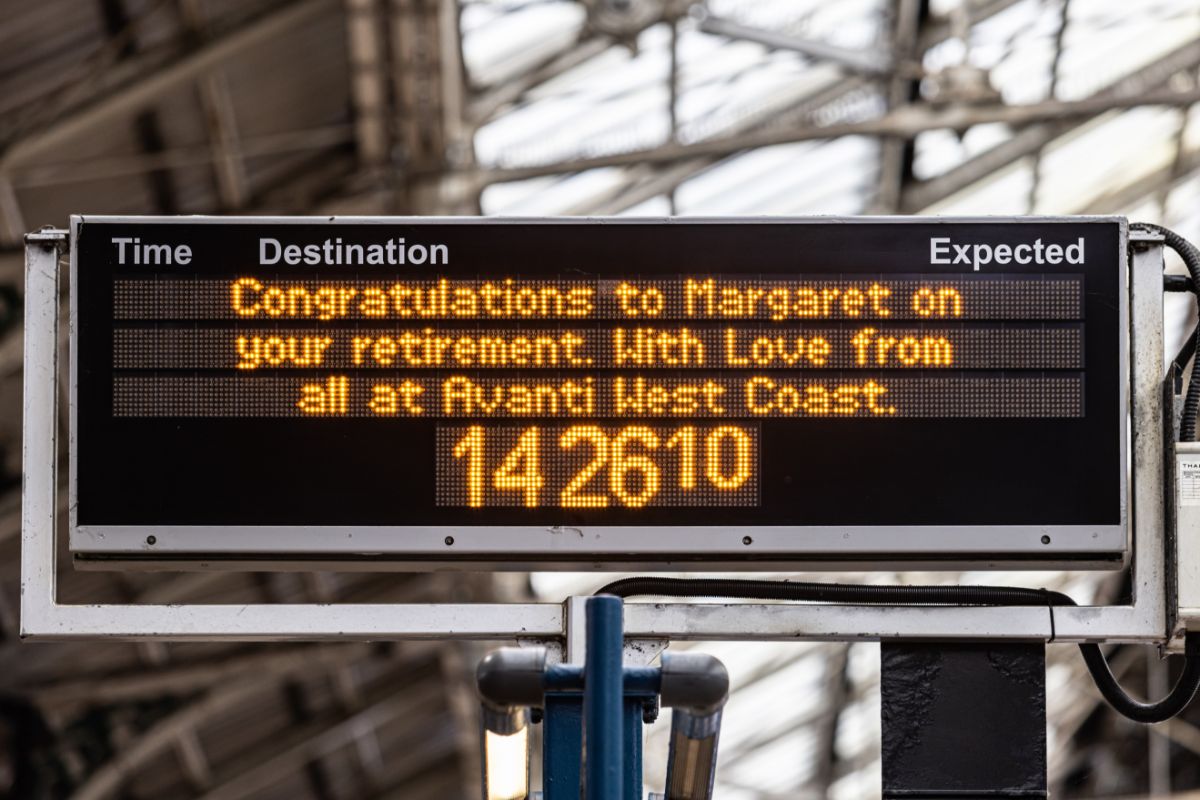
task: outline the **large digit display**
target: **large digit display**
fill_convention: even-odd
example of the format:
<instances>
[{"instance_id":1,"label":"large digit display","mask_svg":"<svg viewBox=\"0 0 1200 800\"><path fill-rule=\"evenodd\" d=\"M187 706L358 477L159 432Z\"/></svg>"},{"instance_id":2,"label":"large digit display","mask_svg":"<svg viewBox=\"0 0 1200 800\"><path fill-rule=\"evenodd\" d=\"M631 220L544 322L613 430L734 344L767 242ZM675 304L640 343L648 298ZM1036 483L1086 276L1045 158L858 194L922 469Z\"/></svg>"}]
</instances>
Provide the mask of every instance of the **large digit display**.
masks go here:
<instances>
[{"instance_id":1,"label":"large digit display","mask_svg":"<svg viewBox=\"0 0 1200 800\"><path fill-rule=\"evenodd\" d=\"M1125 223L1121 220L715 220L157 219L83 217L73 224L72 547L81 554L339 554L364 558L563 564L643 561L664 564L851 560L868 557L1119 562L1125 543Z\"/></svg>"}]
</instances>

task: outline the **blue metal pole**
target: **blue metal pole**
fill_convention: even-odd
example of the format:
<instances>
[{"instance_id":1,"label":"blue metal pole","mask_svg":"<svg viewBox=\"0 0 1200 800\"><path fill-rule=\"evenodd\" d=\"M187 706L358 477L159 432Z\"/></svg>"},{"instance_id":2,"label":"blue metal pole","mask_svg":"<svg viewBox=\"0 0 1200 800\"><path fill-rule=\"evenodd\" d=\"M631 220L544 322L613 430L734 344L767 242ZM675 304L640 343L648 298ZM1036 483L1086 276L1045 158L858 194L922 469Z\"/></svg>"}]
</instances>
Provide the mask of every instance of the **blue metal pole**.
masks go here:
<instances>
[{"instance_id":1,"label":"blue metal pole","mask_svg":"<svg viewBox=\"0 0 1200 800\"><path fill-rule=\"evenodd\" d=\"M623 705L624 752L624 798L636 800L642 797L643 728L643 707L644 701L640 698L626 696Z\"/></svg>"},{"instance_id":2,"label":"blue metal pole","mask_svg":"<svg viewBox=\"0 0 1200 800\"><path fill-rule=\"evenodd\" d=\"M582 784L581 777L581 761L583 742L582 694L578 692L547 694L544 701L543 741L543 800L580 800Z\"/></svg>"},{"instance_id":3,"label":"blue metal pole","mask_svg":"<svg viewBox=\"0 0 1200 800\"><path fill-rule=\"evenodd\" d=\"M596 596L588 599L586 607L587 633L584 697L586 772L586 800L640 800L623 797L623 694L623 634L622 601L614 596Z\"/></svg>"}]
</instances>

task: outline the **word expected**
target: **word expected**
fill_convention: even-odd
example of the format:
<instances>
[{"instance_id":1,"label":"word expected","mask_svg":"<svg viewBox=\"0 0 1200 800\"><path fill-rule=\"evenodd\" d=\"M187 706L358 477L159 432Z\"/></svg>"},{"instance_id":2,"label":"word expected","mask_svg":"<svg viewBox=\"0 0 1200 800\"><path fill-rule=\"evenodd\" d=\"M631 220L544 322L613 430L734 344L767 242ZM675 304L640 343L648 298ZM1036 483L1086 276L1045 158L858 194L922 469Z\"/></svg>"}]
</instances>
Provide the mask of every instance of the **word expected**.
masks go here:
<instances>
[{"instance_id":1,"label":"word expected","mask_svg":"<svg viewBox=\"0 0 1200 800\"><path fill-rule=\"evenodd\" d=\"M757 426L735 425L673 427L638 425L619 427L583 424L570 426L492 427L438 427L436 485L437 505L475 508L522 506L526 508L555 507L566 509L640 508L650 506L758 506L759 432Z\"/></svg>"},{"instance_id":2,"label":"word expected","mask_svg":"<svg viewBox=\"0 0 1200 800\"><path fill-rule=\"evenodd\" d=\"M1086 263L1085 248L1085 237L1079 237L1076 242L1068 245L1053 244L1045 245L1040 237L1031 243L1011 244L1006 243L994 244L957 244L948 237L935 237L930 239L930 264L971 264L974 271L979 271L981 266L995 263L1000 265L1015 264L1056 264L1065 263L1079 265Z\"/></svg>"}]
</instances>

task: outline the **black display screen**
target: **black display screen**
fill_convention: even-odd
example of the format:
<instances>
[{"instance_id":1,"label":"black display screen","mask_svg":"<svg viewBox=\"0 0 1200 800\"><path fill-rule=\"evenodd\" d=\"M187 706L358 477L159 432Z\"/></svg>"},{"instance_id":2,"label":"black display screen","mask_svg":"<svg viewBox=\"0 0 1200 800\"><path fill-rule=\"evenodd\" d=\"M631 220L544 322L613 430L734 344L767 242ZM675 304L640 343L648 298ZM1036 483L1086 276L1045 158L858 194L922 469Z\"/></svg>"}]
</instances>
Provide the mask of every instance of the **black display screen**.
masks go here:
<instances>
[{"instance_id":1,"label":"black display screen","mask_svg":"<svg viewBox=\"0 0 1200 800\"><path fill-rule=\"evenodd\" d=\"M81 221L75 243L76 519L79 526L916 526L1119 525L1122 521L1122 255L1120 223L1111 220L834 222L410 221L401 218L379 222Z\"/></svg>"}]
</instances>

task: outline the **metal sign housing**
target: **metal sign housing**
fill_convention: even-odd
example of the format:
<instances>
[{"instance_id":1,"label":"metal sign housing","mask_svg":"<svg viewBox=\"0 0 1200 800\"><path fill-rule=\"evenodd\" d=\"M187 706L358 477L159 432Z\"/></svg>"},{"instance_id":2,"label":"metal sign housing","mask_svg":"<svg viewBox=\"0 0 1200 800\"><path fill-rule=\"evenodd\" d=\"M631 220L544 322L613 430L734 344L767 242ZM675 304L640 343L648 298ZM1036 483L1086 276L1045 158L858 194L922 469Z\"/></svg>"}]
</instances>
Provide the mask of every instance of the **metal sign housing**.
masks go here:
<instances>
[{"instance_id":1,"label":"metal sign housing","mask_svg":"<svg viewBox=\"0 0 1200 800\"><path fill-rule=\"evenodd\" d=\"M568 661L581 647L583 597L561 603L465 604L171 604L76 604L60 601L57 526L62 498L57 481L60 305L59 257L69 245L68 231L46 230L26 236L24 477L22 493L21 635L38 640L114 638L144 640L274 640L418 639L537 640L561 649ZM1164 441L1162 243L1160 236L1138 233L1131 236L1130 303L1130 425L1135 446L1130 450L1131 599L1124 605L1057 608L1042 606L1002 608L674 602L626 604L626 640L665 642L672 640L807 641L848 641L913 639L969 640L987 637L1015 640L1118 642L1181 645L1168 634L1175 608L1166 545L1169 518L1164 511Z\"/></svg>"},{"instance_id":2,"label":"metal sign housing","mask_svg":"<svg viewBox=\"0 0 1200 800\"><path fill-rule=\"evenodd\" d=\"M608 220L204 218L75 217L72 221L71 549L86 564L196 562L233 567L328 561L377 568L424 568L433 563L501 568L609 566L761 568L909 564L986 567L1121 566L1127 553L1126 222L1121 218Z\"/></svg>"}]
</instances>

